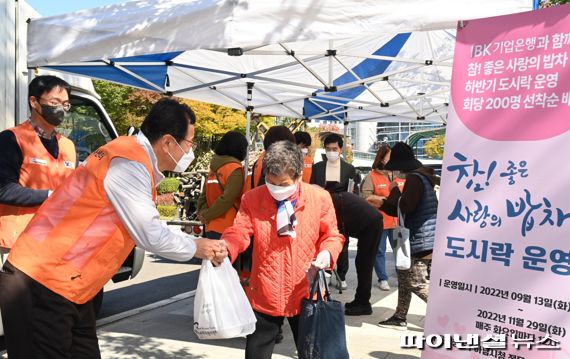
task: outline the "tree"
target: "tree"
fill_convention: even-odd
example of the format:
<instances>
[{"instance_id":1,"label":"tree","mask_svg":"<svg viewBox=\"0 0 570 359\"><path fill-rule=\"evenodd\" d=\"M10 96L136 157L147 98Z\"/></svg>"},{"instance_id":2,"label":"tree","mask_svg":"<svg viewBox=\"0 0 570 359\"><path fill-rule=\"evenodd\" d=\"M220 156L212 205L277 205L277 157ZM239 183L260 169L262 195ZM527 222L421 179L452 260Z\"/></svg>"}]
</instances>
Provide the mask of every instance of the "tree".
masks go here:
<instances>
[{"instance_id":1,"label":"tree","mask_svg":"<svg viewBox=\"0 0 570 359\"><path fill-rule=\"evenodd\" d=\"M540 8L544 8L549 7L570 3L570 0L541 0L540 4Z\"/></svg>"},{"instance_id":2,"label":"tree","mask_svg":"<svg viewBox=\"0 0 570 359\"><path fill-rule=\"evenodd\" d=\"M245 129L246 121L245 112L222 106L184 99L182 102L190 106L193 110L197 117L196 130L197 135L205 139L215 139L219 138L231 130L237 131L245 134Z\"/></svg>"},{"instance_id":3,"label":"tree","mask_svg":"<svg viewBox=\"0 0 570 359\"><path fill-rule=\"evenodd\" d=\"M96 91L101 97L102 103L109 114L119 134L126 134L129 127L133 126L139 128L146 115L154 104L164 96L154 92L133 88L104 81L95 80L94 84ZM189 100L176 98L192 108L197 118L196 131L197 137L209 140L218 138L230 130L234 130L245 133L245 112L222 106Z\"/></svg>"},{"instance_id":4,"label":"tree","mask_svg":"<svg viewBox=\"0 0 570 359\"><path fill-rule=\"evenodd\" d=\"M125 126L123 124L127 118L128 110L130 102L129 97L136 90L130 87L119 85L105 81L95 80L93 82L96 92L100 95L102 104L106 110L115 126L121 135L127 132L123 130Z\"/></svg>"},{"instance_id":5,"label":"tree","mask_svg":"<svg viewBox=\"0 0 570 359\"><path fill-rule=\"evenodd\" d=\"M445 135L436 135L429 140L425 145L424 150L425 148L425 153L429 158L442 159L443 157L444 144L445 140Z\"/></svg>"}]
</instances>

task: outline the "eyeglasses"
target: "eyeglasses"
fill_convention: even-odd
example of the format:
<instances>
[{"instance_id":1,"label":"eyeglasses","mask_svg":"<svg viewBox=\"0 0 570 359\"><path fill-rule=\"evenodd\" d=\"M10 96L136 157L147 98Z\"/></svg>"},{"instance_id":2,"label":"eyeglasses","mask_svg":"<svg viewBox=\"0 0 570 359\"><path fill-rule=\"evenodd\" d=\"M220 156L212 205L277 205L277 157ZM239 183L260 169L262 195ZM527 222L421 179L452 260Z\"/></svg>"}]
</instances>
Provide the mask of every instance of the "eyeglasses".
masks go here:
<instances>
[{"instance_id":1,"label":"eyeglasses","mask_svg":"<svg viewBox=\"0 0 570 359\"><path fill-rule=\"evenodd\" d=\"M193 151L196 150L196 149L198 145L192 141L190 140L184 139L181 141L184 141L189 142Z\"/></svg>"},{"instance_id":2,"label":"eyeglasses","mask_svg":"<svg viewBox=\"0 0 570 359\"><path fill-rule=\"evenodd\" d=\"M53 106L62 106L65 111L69 111L71 107L72 106L70 102L66 102L62 103L56 100L52 99L46 99L40 98L40 100L42 100L46 101L48 105Z\"/></svg>"}]
</instances>

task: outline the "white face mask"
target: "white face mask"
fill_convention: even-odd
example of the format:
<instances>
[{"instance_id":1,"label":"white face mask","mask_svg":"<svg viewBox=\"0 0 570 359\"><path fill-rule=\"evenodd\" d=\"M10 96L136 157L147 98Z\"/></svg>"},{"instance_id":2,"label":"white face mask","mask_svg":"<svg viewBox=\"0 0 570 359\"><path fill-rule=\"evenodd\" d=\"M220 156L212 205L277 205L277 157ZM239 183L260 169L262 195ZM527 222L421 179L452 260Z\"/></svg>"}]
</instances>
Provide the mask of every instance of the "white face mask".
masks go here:
<instances>
[{"instance_id":1,"label":"white face mask","mask_svg":"<svg viewBox=\"0 0 570 359\"><path fill-rule=\"evenodd\" d=\"M282 201L287 199L291 197L296 191L297 187L297 183L294 184L289 186L277 186L270 183L266 182L266 185L271 195L274 199L278 201Z\"/></svg>"},{"instance_id":2,"label":"white face mask","mask_svg":"<svg viewBox=\"0 0 570 359\"><path fill-rule=\"evenodd\" d=\"M178 146L184 153L184 154L177 162L169 152L168 153L171 158L175 163L176 161L176 166L173 171L174 172L182 173L183 172L188 168L193 161L194 159L194 154L192 148L190 148L188 153L185 153L183 148L182 148L178 142L176 142Z\"/></svg>"},{"instance_id":3,"label":"white face mask","mask_svg":"<svg viewBox=\"0 0 570 359\"><path fill-rule=\"evenodd\" d=\"M306 156L307 155L309 151L308 148L302 148L301 151L303 154L304 155Z\"/></svg>"},{"instance_id":4,"label":"white face mask","mask_svg":"<svg viewBox=\"0 0 570 359\"><path fill-rule=\"evenodd\" d=\"M326 154L326 156L329 161L336 162L340 157L340 153L335 151L327 151Z\"/></svg>"}]
</instances>

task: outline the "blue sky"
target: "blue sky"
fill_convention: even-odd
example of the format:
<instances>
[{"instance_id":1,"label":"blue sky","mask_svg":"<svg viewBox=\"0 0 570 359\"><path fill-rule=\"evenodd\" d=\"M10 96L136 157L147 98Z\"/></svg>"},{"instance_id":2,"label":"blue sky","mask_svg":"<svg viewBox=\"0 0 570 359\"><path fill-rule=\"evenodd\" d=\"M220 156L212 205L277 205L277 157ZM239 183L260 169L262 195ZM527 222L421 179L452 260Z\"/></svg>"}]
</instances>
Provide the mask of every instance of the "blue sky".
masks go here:
<instances>
[{"instance_id":1,"label":"blue sky","mask_svg":"<svg viewBox=\"0 0 570 359\"><path fill-rule=\"evenodd\" d=\"M126 2L128 0L78 0L74 1L66 0L28 0L26 1L43 16L48 16L57 15L80 10L102 6L118 3Z\"/></svg>"}]
</instances>

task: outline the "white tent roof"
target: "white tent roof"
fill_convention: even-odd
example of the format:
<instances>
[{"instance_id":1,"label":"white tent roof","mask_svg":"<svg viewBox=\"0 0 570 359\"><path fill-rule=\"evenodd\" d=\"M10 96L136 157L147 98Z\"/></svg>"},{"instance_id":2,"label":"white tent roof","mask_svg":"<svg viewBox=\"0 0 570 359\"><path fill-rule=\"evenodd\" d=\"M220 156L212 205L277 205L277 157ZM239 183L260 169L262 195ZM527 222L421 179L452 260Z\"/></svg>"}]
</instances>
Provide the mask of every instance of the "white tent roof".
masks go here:
<instances>
[{"instance_id":1,"label":"white tent roof","mask_svg":"<svg viewBox=\"0 0 570 359\"><path fill-rule=\"evenodd\" d=\"M193 99L274 115L346 121L381 120L445 122L455 33L444 29L454 29L457 21L531 10L532 0L483 0L467 1L445 0L428 1L356 0L269 1L265 0L213 1L149 0L130 2L53 17L34 20L29 24L29 67L45 66Z\"/></svg>"}]
</instances>

